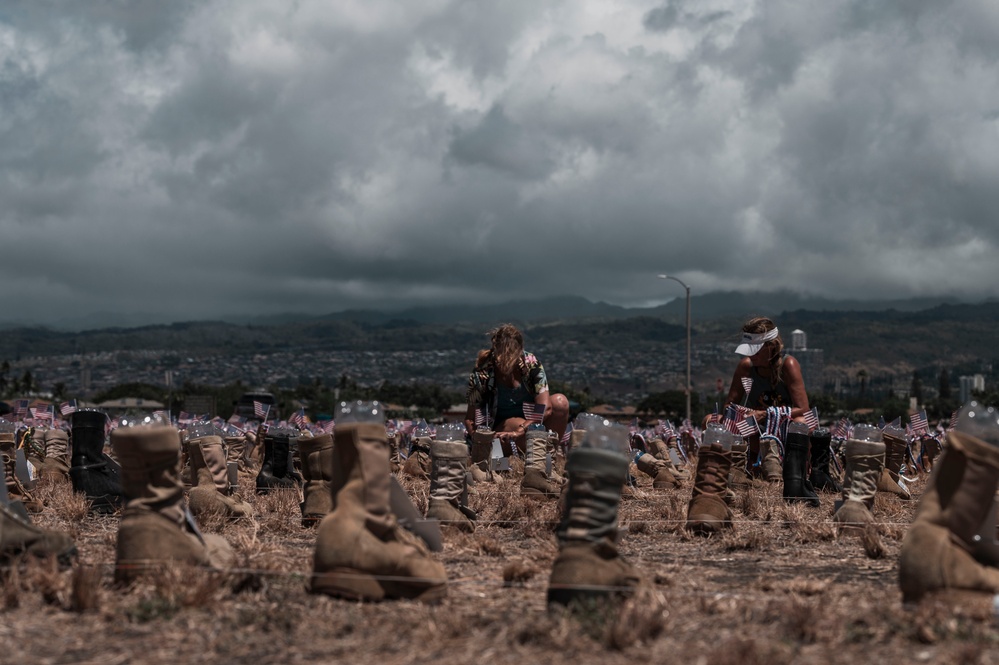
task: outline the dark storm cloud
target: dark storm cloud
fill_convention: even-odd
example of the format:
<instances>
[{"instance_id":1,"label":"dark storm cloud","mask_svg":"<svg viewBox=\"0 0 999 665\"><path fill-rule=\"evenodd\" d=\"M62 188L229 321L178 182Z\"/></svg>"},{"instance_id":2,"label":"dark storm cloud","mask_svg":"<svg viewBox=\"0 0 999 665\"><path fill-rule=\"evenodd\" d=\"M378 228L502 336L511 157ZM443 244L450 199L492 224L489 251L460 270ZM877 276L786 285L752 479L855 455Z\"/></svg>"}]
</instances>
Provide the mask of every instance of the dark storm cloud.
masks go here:
<instances>
[{"instance_id":1,"label":"dark storm cloud","mask_svg":"<svg viewBox=\"0 0 999 665\"><path fill-rule=\"evenodd\" d=\"M108 2L88 3L14 2L0 7L0 141L0 228L6 252L0 277L22 305L5 319L53 321L95 311L156 312L164 319L459 301L491 301L568 292L630 305L678 296L654 274L677 273L699 293L721 288L790 288L828 296L879 297L951 293L972 297L996 295L999 186L999 94L994 73L999 22L991 3L882 2L627 2L396 3L392 2Z\"/></svg>"}]
</instances>

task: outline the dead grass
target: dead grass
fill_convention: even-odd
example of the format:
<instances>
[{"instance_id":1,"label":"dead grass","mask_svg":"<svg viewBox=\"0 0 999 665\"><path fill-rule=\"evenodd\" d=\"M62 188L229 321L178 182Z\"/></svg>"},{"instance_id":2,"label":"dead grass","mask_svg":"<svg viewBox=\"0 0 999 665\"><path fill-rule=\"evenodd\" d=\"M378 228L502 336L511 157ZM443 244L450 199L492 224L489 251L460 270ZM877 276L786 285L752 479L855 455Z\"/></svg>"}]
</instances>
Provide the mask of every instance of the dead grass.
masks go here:
<instances>
[{"instance_id":1,"label":"dead grass","mask_svg":"<svg viewBox=\"0 0 999 665\"><path fill-rule=\"evenodd\" d=\"M448 597L431 608L410 601L374 604L346 602L306 593L317 532L302 528L296 492L253 493L253 474L241 474L245 497L257 511L254 519L235 522L203 520L203 531L223 534L238 554L237 569L225 573L168 567L125 589L112 584L117 516L88 515L85 504L63 484L40 485L36 491L47 507L34 521L42 527L70 531L80 551L79 562L66 569L45 561L18 562L0 571L0 637L5 645L4 662L135 662L168 663L210 660L216 663L323 662L377 659L380 665L423 662L584 663L686 662L715 664L901 662L995 662L999 631L986 608L976 613L938 604L909 609L901 607L896 565L900 543L918 502L878 496L875 507L877 547L857 536L837 539L830 519L835 495L822 493L820 509L784 504L778 484L763 484L743 492L734 505L734 530L714 538L693 538L683 529L691 486L652 492L650 479L640 475L636 496L620 505L621 552L651 583L614 608L602 604L579 616L546 609L547 578L558 548L553 529L559 518L557 502L523 499L515 472L478 486L471 500L480 517L475 533L446 532L442 560L451 579ZM402 477L402 485L424 506L428 481ZM911 489L918 497L926 483L922 477Z\"/></svg>"}]
</instances>

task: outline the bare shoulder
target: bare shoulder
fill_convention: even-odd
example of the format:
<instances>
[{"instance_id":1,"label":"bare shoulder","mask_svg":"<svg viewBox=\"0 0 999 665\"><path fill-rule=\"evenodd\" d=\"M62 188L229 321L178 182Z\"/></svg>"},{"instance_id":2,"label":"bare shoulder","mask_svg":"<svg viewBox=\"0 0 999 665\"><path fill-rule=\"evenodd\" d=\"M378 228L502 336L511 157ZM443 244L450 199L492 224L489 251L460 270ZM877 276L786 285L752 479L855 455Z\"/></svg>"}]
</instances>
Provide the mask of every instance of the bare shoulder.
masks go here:
<instances>
[{"instance_id":1,"label":"bare shoulder","mask_svg":"<svg viewBox=\"0 0 999 665\"><path fill-rule=\"evenodd\" d=\"M784 357L783 366L783 370L789 375L794 375L801 376L801 367L798 361L792 355L788 355Z\"/></svg>"},{"instance_id":2,"label":"bare shoulder","mask_svg":"<svg viewBox=\"0 0 999 665\"><path fill-rule=\"evenodd\" d=\"M749 376L752 365L750 357L742 357L737 366L735 372L735 376Z\"/></svg>"}]
</instances>

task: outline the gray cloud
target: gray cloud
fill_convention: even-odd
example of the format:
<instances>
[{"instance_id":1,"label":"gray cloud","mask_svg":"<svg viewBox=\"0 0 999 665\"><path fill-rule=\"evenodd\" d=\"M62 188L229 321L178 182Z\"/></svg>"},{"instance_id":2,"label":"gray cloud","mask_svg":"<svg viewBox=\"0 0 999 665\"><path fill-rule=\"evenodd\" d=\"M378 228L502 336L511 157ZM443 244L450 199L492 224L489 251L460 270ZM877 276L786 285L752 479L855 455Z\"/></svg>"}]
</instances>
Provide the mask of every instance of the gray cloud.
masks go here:
<instances>
[{"instance_id":1,"label":"gray cloud","mask_svg":"<svg viewBox=\"0 0 999 665\"><path fill-rule=\"evenodd\" d=\"M999 296L997 200L999 94L993 84L998 31L987 2L774 2L756 6L729 0L666 3L514 2L491 5L455 0L430 5L386 2L107 2L64 5L39 2L8 2L0 12L0 141L0 234L5 252L0 274L16 306L0 319L52 321L96 311L155 312L164 319L490 300L568 293L630 305L678 296L654 275L668 270L701 293L720 288L787 288L834 297L881 297L939 294Z\"/></svg>"}]
</instances>

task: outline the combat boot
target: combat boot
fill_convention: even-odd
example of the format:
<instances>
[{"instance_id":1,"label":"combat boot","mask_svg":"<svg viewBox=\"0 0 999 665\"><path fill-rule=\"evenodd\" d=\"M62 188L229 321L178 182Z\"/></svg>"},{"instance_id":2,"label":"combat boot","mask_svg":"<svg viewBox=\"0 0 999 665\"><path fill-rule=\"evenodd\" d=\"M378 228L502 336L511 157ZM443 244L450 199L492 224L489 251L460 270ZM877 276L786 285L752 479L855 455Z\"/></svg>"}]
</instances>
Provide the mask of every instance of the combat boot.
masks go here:
<instances>
[{"instance_id":1,"label":"combat boot","mask_svg":"<svg viewBox=\"0 0 999 665\"><path fill-rule=\"evenodd\" d=\"M620 556L616 543L621 490L627 478L629 464L626 457L610 450L574 447L569 454L566 465L568 480L563 516L558 527L559 553L552 567L547 595L548 605L584 609L594 602L614 601L630 595L641 581L639 573Z\"/></svg>"},{"instance_id":2,"label":"combat boot","mask_svg":"<svg viewBox=\"0 0 999 665\"><path fill-rule=\"evenodd\" d=\"M263 448L263 460L255 482L257 494L265 494L272 490L296 489L298 485L293 472L290 448L290 439L288 433L271 429L264 435Z\"/></svg>"},{"instance_id":3,"label":"combat boot","mask_svg":"<svg viewBox=\"0 0 999 665\"><path fill-rule=\"evenodd\" d=\"M403 466L403 473L412 477L424 479L428 479L431 468L431 463L430 448L432 440L430 437L417 437L412 440L409 454Z\"/></svg>"},{"instance_id":4,"label":"combat boot","mask_svg":"<svg viewBox=\"0 0 999 665\"><path fill-rule=\"evenodd\" d=\"M39 475L44 463L45 454L44 445L45 430L39 427L28 427L18 431L16 448L24 450L25 459L36 471Z\"/></svg>"},{"instance_id":5,"label":"combat boot","mask_svg":"<svg viewBox=\"0 0 999 665\"><path fill-rule=\"evenodd\" d=\"M883 441L886 447L884 467L877 483L877 490L895 495L904 500L911 500L911 494L900 480L900 470L904 463L908 445L904 438L885 431L883 435Z\"/></svg>"},{"instance_id":6,"label":"combat boot","mask_svg":"<svg viewBox=\"0 0 999 665\"><path fill-rule=\"evenodd\" d=\"M653 478L653 489L667 489L679 487L679 482L671 472L665 463L648 453L639 453L634 460L637 469Z\"/></svg>"},{"instance_id":7,"label":"combat boot","mask_svg":"<svg viewBox=\"0 0 999 665\"><path fill-rule=\"evenodd\" d=\"M866 526L875 523L871 511L877 489L877 482L883 469L885 450L885 443L878 441L867 441L848 439L845 445L846 468L843 483L842 504L833 515L833 521L840 530L862 531Z\"/></svg>"},{"instance_id":8,"label":"combat boot","mask_svg":"<svg viewBox=\"0 0 999 665\"><path fill-rule=\"evenodd\" d=\"M431 445L431 455L432 463L430 480L429 501L426 517L437 519L442 526L450 526L466 532L474 532L476 514L467 507L466 474L465 464L468 456L468 446L462 441L435 441Z\"/></svg>"},{"instance_id":9,"label":"combat boot","mask_svg":"<svg viewBox=\"0 0 999 665\"><path fill-rule=\"evenodd\" d=\"M234 462L237 466L237 470L245 472L249 470L246 457L246 449L247 439L245 435L239 435L237 436L225 436L224 439L227 465Z\"/></svg>"},{"instance_id":10,"label":"combat boot","mask_svg":"<svg viewBox=\"0 0 999 665\"><path fill-rule=\"evenodd\" d=\"M779 440L770 436L764 436L760 438L760 443L762 454L762 471L764 480L771 483L783 480L783 466L781 457L780 444Z\"/></svg>"},{"instance_id":11,"label":"combat boot","mask_svg":"<svg viewBox=\"0 0 999 665\"><path fill-rule=\"evenodd\" d=\"M54 428L45 432L43 443L44 447L44 459L39 476L52 480L69 480L69 435L65 430Z\"/></svg>"},{"instance_id":12,"label":"combat boot","mask_svg":"<svg viewBox=\"0 0 999 665\"><path fill-rule=\"evenodd\" d=\"M402 528L390 508L390 487L391 479L388 444L385 428L381 423L353 423L337 424L334 436L334 458L331 488L334 508L321 522L318 530L310 591L350 599L368 601L403 598L431 601L440 599L446 594L447 578L443 565L434 560L423 541Z\"/></svg>"},{"instance_id":13,"label":"combat boot","mask_svg":"<svg viewBox=\"0 0 999 665\"><path fill-rule=\"evenodd\" d=\"M402 467L401 458L399 450L400 435L396 432L388 433L388 439L390 455L390 467L391 473L396 474L400 471Z\"/></svg>"},{"instance_id":14,"label":"combat boot","mask_svg":"<svg viewBox=\"0 0 999 665\"><path fill-rule=\"evenodd\" d=\"M792 422L789 426L785 442L785 456L783 462L783 500L788 503L801 502L810 507L820 507L820 501L807 478L807 468L810 446L806 427L800 423ZM795 429L795 426L801 427L800 431Z\"/></svg>"},{"instance_id":15,"label":"combat boot","mask_svg":"<svg viewBox=\"0 0 999 665\"><path fill-rule=\"evenodd\" d=\"M492 445L495 434L492 430L484 429L478 429L471 436L471 445L470 449L471 461L470 469L474 482L495 482L492 471L491 464Z\"/></svg>"},{"instance_id":16,"label":"combat boot","mask_svg":"<svg viewBox=\"0 0 999 665\"><path fill-rule=\"evenodd\" d=\"M731 465L731 453L718 444L699 447L692 497L688 505L686 528L697 535L708 535L732 528L732 513L725 501L727 490L727 482Z\"/></svg>"},{"instance_id":17,"label":"combat boot","mask_svg":"<svg viewBox=\"0 0 999 665\"><path fill-rule=\"evenodd\" d=\"M942 451L941 441L934 437L927 436L923 438L921 449L921 458L923 470L928 471L933 468L937 459Z\"/></svg>"},{"instance_id":18,"label":"combat boot","mask_svg":"<svg viewBox=\"0 0 999 665\"><path fill-rule=\"evenodd\" d=\"M652 454L663 462L678 481L682 482L690 479L690 475L687 470L676 465L673 461L670 451L676 451L677 459L683 460L679 453L678 439L673 433L666 442L660 437L654 437L650 444Z\"/></svg>"},{"instance_id":19,"label":"combat boot","mask_svg":"<svg viewBox=\"0 0 999 665\"><path fill-rule=\"evenodd\" d=\"M230 494L226 457L221 436L210 435L189 440L188 445L191 468L195 478L195 485L189 492L188 502L191 513L196 517L211 514L233 519L252 516L253 508L238 496Z\"/></svg>"},{"instance_id":20,"label":"combat boot","mask_svg":"<svg viewBox=\"0 0 999 665\"><path fill-rule=\"evenodd\" d=\"M746 490L754 486L754 481L747 472L748 462L748 444L744 443L733 443L731 451L732 462L729 477L729 488L733 490Z\"/></svg>"},{"instance_id":21,"label":"combat boot","mask_svg":"<svg viewBox=\"0 0 999 665\"><path fill-rule=\"evenodd\" d=\"M842 492L842 485L830 474L830 465L832 456L831 445L831 435L828 429L821 428L812 431L809 437L811 465L810 482L815 490L819 491Z\"/></svg>"},{"instance_id":22,"label":"combat boot","mask_svg":"<svg viewBox=\"0 0 999 665\"><path fill-rule=\"evenodd\" d=\"M43 511L43 504L31 494L18 477L16 467L17 467L16 436L14 432L0 432L0 455L2 459L5 482L5 490L10 499L14 501L20 501L29 512L36 513Z\"/></svg>"},{"instance_id":23,"label":"combat boot","mask_svg":"<svg viewBox=\"0 0 999 665\"><path fill-rule=\"evenodd\" d=\"M947 436L947 446L931 476L921 500L913 523L904 537L899 558L899 578L904 602L916 602L928 594L953 595L955 600L962 601L961 592L980 592L991 603L991 595L999 592L999 559L995 551L996 529L995 497L999 476L999 447L969 434L952 429Z\"/></svg>"},{"instance_id":24,"label":"combat boot","mask_svg":"<svg viewBox=\"0 0 999 665\"><path fill-rule=\"evenodd\" d=\"M0 562L5 564L24 554L40 557L55 556L64 564L69 564L77 552L75 546L68 534L58 531L42 529L32 524L14 511L9 504L5 489L1 489L2 497L0 497Z\"/></svg>"},{"instance_id":25,"label":"combat boot","mask_svg":"<svg viewBox=\"0 0 999 665\"><path fill-rule=\"evenodd\" d=\"M170 426L155 425L118 428L111 433L111 445L120 463L125 502L118 532L115 579L120 583L126 583L165 564L207 566L220 568L231 567L236 558L226 540L214 534L202 534L184 503L184 489L180 479L180 442L177 430Z\"/></svg>"},{"instance_id":26,"label":"combat boot","mask_svg":"<svg viewBox=\"0 0 999 665\"><path fill-rule=\"evenodd\" d=\"M331 485L334 459L333 436L327 433L312 438L299 440L299 450L302 461L302 471L304 479L304 499L302 505L302 527L315 527L333 508Z\"/></svg>"},{"instance_id":27,"label":"combat boot","mask_svg":"<svg viewBox=\"0 0 999 665\"><path fill-rule=\"evenodd\" d=\"M544 498L557 499L561 490L561 485L550 480L546 469L547 433L543 429L528 430L526 437L526 452L524 466L524 475L522 479L520 495L535 498Z\"/></svg>"},{"instance_id":28,"label":"combat boot","mask_svg":"<svg viewBox=\"0 0 999 665\"><path fill-rule=\"evenodd\" d=\"M122 503L122 483L117 464L104 453L107 417L102 411L81 409L73 413L71 417L72 429L71 433L72 449L70 475L74 491L83 494L89 500L92 512L111 513L118 509Z\"/></svg>"}]
</instances>

